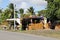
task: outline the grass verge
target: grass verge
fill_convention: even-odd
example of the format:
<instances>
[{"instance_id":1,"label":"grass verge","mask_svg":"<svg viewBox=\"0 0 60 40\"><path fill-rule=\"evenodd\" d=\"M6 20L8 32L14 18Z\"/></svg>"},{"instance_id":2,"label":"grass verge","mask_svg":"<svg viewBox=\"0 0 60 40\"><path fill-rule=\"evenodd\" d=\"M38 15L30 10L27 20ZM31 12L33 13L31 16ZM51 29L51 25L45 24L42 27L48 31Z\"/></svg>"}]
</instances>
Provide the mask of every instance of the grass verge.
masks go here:
<instances>
[{"instance_id":1,"label":"grass verge","mask_svg":"<svg viewBox=\"0 0 60 40\"><path fill-rule=\"evenodd\" d=\"M26 33L31 34L38 35L41 36L39 35L50 37L59 38L60 40L60 30L32 30L28 31L22 31L22 33Z\"/></svg>"}]
</instances>

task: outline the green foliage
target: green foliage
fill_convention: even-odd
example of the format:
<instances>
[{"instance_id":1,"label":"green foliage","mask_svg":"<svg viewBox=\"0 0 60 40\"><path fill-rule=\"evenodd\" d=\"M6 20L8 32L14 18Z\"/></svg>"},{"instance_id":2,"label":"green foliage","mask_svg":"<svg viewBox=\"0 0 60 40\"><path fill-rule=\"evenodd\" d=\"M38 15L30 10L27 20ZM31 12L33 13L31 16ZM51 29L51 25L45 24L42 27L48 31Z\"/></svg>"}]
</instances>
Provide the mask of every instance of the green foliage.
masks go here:
<instances>
[{"instance_id":1,"label":"green foliage","mask_svg":"<svg viewBox=\"0 0 60 40\"><path fill-rule=\"evenodd\" d=\"M19 9L20 17L23 17L24 9L20 8L22 9Z\"/></svg>"},{"instance_id":2,"label":"green foliage","mask_svg":"<svg viewBox=\"0 0 60 40\"><path fill-rule=\"evenodd\" d=\"M10 3L8 9L10 12L8 13L10 18L14 18L14 9L15 11L15 18L18 18L17 13L19 12L15 10L14 7L15 6L17 6L12 3Z\"/></svg>"},{"instance_id":3,"label":"green foliage","mask_svg":"<svg viewBox=\"0 0 60 40\"><path fill-rule=\"evenodd\" d=\"M60 10L59 8L56 12L56 15L59 20L60 18Z\"/></svg>"},{"instance_id":4,"label":"green foliage","mask_svg":"<svg viewBox=\"0 0 60 40\"><path fill-rule=\"evenodd\" d=\"M25 18L27 18L31 15L29 14L24 14L23 17Z\"/></svg>"},{"instance_id":5,"label":"green foliage","mask_svg":"<svg viewBox=\"0 0 60 40\"><path fill-rule=\"evenodd\" d=\"M0 9L0 25L2 21L2 19L1 18L3 10L2 12L2 9Z\"/></svg>"},{"instance_id":6,"label":"green foliage","mask_svg":"<svg viewBox=\"0 0 60 40\"><path fill-rule=\"evenodd\" d=\"M58 19L60 19L60 0L45 0L48 2L47 9L47 15L46 13L47 16L45 17L49 18L54 21Z\"/></svg>"},{"instance_id":7,"label":"green foliage","mask_svg":"<svg viewBox=\"0 0 60 40\"><path fill-rule=\"evenodd\" d=\"M4 11L1 15L1 20L4 21L8 18L10 18L10 14L11 16L10 11L11 10L7 9L5 10Z\"/></svg>"},{"instance_id":8,"label":"green foliage","mask_svg":"<svg viewBox=\"0 0 60 40\"><path fill-rule=\"evenodd\" d=\"M14 18L14 5L13 3L10 3L6 9L2 12L2 10L0 10L0 13L3 13L1 15L0 22L6 21L6 19ZM15 11L15 15L16 17L15 18L17 18L17 13L19 12Z\"/></svg>"},{"instance_id":9,"label":"green foliage","mask_svg":"<svg viewBox=\"0 0 60 40\"><path fill-rule=\"evenodd\" d=\"M28 10L29 13L31 13L31 15L35 15L34 10L33 6L32 8L31 6Z\"/></svg>"},{"instance_id":10,"label":"green foliage","mask_svg":"<svg viewBox=\"0 0 60 40\"><path fill-rule=\"evenodd\" d=\"M23 14L24 13L24 9L20 8L22 9L19 9L20 14Z\"/></svg>"},{"instance_id":11,"label":"green foliage","mask_svg":"<svg viewBox=\"0 0 60 40\"><path fill-rule=\"evenodd\" d=\"M0 9L0 13L2 13L2 9Z\"/></svg>"},{"instance_id":12,"label":"green foliage","mask_svg":"<svg viewBox=\"0 0 60 40\"><path fill-rule=\"evenodd\" d=\"M18 18L18 11L15 11L15 18Z\"/></svg>"},{"instance_id":13,"label":"green foliage","mask_svg":"<svg viewBox=\"0 0 60 40\"><path fill-rule=\"evenodd\" d=\"M40 15L45 16L46 16L47 12L47 10L40 10L42 11L38 11L38 16L42 16Z\"/></svg>"},{"instance_id":14,"label":"green foliage","mask_svg":"<svg viewBox=\"0 0 60 40\"><path fill-rule=\"evenodd\" d=\"M14 9L14 4L12 3L9 4L9 9L15 10Z\"/></svg>"},{"instance_id":15,"label":"green foliage","mask_svg":"<svg viewBox=\"0 0 60 40\"><path fill-rule=\"evenodd\" d=\"M10 3L8 8L9 8L11 16L10 14L11 19L12 18L14 18L14 4L12 3Z\"/></svg>"}]
</instances>

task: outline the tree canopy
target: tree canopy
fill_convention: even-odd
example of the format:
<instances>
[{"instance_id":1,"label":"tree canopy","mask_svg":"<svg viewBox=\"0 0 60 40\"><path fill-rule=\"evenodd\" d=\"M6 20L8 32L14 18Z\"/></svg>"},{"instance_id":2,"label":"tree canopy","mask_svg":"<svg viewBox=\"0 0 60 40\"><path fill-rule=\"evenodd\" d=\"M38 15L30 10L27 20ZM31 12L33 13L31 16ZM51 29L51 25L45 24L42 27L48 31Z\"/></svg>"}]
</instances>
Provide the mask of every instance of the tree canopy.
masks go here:
<instances>
[{"instance_id":1,"label":"tree canopy","mask_svg":"<svg viewBox=\"0 0 60 40\"><path fill-rule=\"evenodd\" d=\"M31 6L28 10L29 13L30 11L31 15L35 15L34 10L33 6L32 8Z\"/></svg>"},{"instance_id":2,"label":"tree canopy","mask_svg":"<svg viewBox=\"0 0 60 40\"><path fill-rule=\"evenodd\" d=\"M47 10L40 10L42 11L38 11L38 16L45 16L46 17Z\"/></svg>"},{"instance_id":3,"label":"tree canopy","mask_svg":"<svg viewBox=\"0 0 60 40\"><path fill-rule=\"evenodd\" d=\"M47 15L46 13L47 16L45 17L49 18L54 21L60 19L60 0L46 0L48 4L47 7Z\"/></svg>"},{"instance_id":4,"label":"tree canopy","mask_svg":"<svg viewBox=\"0 0 60 40\"><path fill-rule=\"evenodd\" d=\"M23 17L24 11L25 10L21 8L20 10L19 8L20 17Z\"/></svg>"}]
</instances>

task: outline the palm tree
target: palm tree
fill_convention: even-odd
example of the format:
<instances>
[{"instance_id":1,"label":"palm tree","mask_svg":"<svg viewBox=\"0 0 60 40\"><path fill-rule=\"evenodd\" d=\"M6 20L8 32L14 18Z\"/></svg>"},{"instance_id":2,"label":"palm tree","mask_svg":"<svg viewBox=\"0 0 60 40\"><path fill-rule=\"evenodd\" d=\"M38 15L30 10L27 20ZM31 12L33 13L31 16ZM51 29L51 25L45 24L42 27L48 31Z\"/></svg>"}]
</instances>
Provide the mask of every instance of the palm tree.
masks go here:
<instances>
[{"instance_id":1,"label":"palm tree","mask_svg":"<svg viewBox=\"0 0 60 40\"><path fill-rule=\"evenodd\" d=\"M1 8L0 11L0 17L1 19L2 10Z\"/></svg>"},{"instance_id":2,"label":"palm tree","mask_svg":"<svg viewBox=\"0 0 60 40\"><path fill-rule=\"evenodd\" d=\"M2 9L0 9L0 13L2 13Z\"/></svg>"},{"instance_id":3,"label":"palm tree","mask_svg":"<svg viewBox=\"0 0 60 40\"><path fill-rule=\"evenodd\" d=\"M20 8L22 9L19 9L20 16L23 17L24 9Z\"/></svg>"},{"instance_id":4,"label":"palm tree","mask_svg":"<svg viewBox=\"0 0 60 40\"><path fill-rule=\"evenodd\" d=\"M14 4L12 3L10 3L8 7L10 11L10 12L9 15L10 13L10 18L14 18ZM14 21L8 23L10 23L10 25L9 29L11 29L11 25L12 26L14 26ZM13 25L12 25L12 24L13 24Z\"/></svg>"},{"instance_id":5,"label":"palm tree","mask_svg":"<svg viewBox=\"0 0 60 40\"><path fill-rule=\"evenodd\" d=\"M18 11L16 9L15 14L15 18L18 18Z\"/></svg>"},{"instance_id":6,"label":"palm tree","mask_svg":"<svg viewBox=\"0 0 60 40\"><path fill-rule=\"evenodd\" d=\"M34 10L33 6L32 8L31 6L28 10L29 13L30 11L31 15L35 15Z\"/></svg>"},{"instance_id":7,"label":"palm tree","mask_svg":"<svg viewBox=\"0 0 60 40\"><path fill-rule=\"evenodd\" d=\"M4 21L8 18L9 19L9 18L14 18L14 6L13 3L11 3L9 4L8 8L3 11L3 13L2 13L2 10L0 9L0 13L2 15L1 18L3 22ZM2 14L1 13L2 13Z\"/></svg>"},{"instance_id":8,"label":"palm tree","mask_svg":"<svg viewBox=\"0 0 60 40\"><path fill-rule=\"evenodd\" d=\"M4 10L4 13L5 19L9 19L11 15L11 11L9 9L5 9L7 10Z\"/></svg>"},{"instance_id":9,"label":"palm tree","mask_svg":"<svg viewBox=\"0 0 60 40\"><path fill-rule=\"evenodd\" d=\"M1 19L2 9L0 9L0 25L1 23L2 20Z\"/></svg>"},{"instance_id":10,"label":"palm tree","mask_svg":"<svg viewBox=\"0 0 60 40\"><path fill-rule=\"evenodd\" d=\"M9 7L9 9L11 13L11 18L14 18L14 4L12 3L10 3L8 9Z\"/></svg>"}]
</instances>

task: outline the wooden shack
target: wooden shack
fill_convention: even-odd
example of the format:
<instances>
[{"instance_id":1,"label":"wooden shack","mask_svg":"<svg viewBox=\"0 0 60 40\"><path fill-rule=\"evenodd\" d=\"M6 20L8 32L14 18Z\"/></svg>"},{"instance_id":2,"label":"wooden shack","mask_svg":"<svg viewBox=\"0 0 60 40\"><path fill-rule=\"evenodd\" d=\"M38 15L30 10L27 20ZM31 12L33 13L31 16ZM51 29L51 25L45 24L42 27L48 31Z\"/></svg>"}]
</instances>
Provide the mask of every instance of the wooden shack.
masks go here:
<instances>
[{"instance_id":1,"label":"wooden shack","mask_svg":"<svg viewBox=\"0 0 60 40\"><path fill-rule=\"evenodd\" d=\"M23 18L22 23L22 29L25 30L26 30L26 28L29 30L37 30L45 28L42 26L44 26L42 21L40 21L45 19L35 16L30 17L32 16L28 17L30 18Z\"/></svg>"},{"instance_id":2,"label":"wooden shack","mask_svg":"<svg viewBox=\"0 0 60 40\"><path fill-rule=\"evenodd\" d=\"M27 18L23 18L21 24L22 22L22 30L26 30L26 28L29 30L35 30L46 29L50 29L50 27L49 22L48 24L46 17L44 20L44 17L32 16L31 16ZM45 21L45 19L46 19L46 20Z\"/></svg>"}]
</instances>

